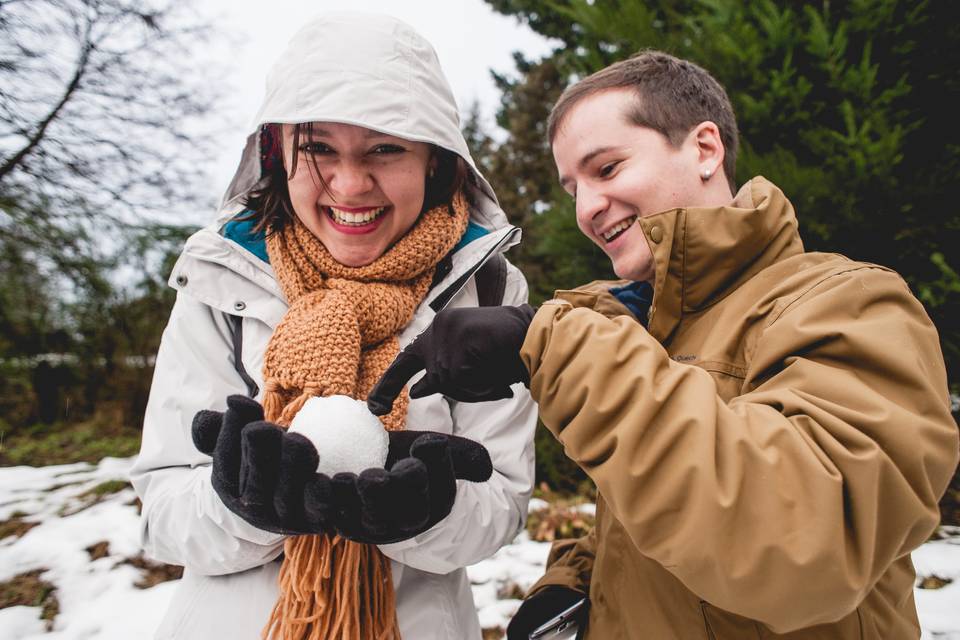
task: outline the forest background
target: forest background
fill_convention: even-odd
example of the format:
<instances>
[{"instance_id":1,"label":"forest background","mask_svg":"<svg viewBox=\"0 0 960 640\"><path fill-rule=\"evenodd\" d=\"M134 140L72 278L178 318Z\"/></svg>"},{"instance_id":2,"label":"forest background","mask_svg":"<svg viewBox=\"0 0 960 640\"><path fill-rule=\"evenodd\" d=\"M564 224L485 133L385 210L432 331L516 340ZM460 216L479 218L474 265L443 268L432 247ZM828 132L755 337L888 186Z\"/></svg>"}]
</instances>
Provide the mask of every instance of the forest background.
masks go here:
<instances>
[{"instance_id":1,"label":"forest background","mask_svg":"<svg viewBox=\"0 0 960 640\"><path fill-rule=\"evenodd\" d=\"M514 72L494 76L502 95L495 131L486 130L476 108L464 126L474 154L513 223L524 228L524 243L509 255L529 279L533 304L549 298L554 290L611 276L607 259L576 228L572 202L558 186L544 127L551 106L568 83L644 48L661 49L704 65L728 89L741 130L737 183L762 174L780 186L795 204L806 247L890 266L903 275L939 329L954 399L960 391L960 126L960 4L947 0L756 1L486 0L489 5L559 43L550 54L533 60L516 53ZM189 68L189 52L210 28L178 2L134 0L0 0L0 464L40 465L136 454L155 353L174 295L165 282L182 242L195 228L170 223L164 212L191 206L212 207L209 190L191 168L209 156L213 137L198 124L216 103L215 81L201 68ZM591 492L583 476L544 429L537 431L538 479L545 490L563 494ZM941 504L944 523L960 525L959 475Z\"/></svg>"}]
</instances>

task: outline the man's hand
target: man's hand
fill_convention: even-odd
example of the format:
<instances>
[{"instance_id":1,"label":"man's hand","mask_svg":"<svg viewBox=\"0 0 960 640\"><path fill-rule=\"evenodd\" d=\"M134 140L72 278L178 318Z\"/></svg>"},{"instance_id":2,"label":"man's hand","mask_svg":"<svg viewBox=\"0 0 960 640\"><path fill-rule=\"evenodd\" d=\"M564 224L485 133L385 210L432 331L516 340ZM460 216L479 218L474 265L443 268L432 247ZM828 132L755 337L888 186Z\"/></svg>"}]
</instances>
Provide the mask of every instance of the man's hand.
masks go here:
<instances>
[{"instance_id":1,"label":"man's hand","mask_svg":"<svg viewBox=\"0 0 960 640\"><path fill-rule=\"evenodd\" d=\"M544 588L525 599L510 622L507 628L507 640L528 640L530 633L556 616L580 600L584 598L584 594L564 586L552 585ZM587 610L584 606L573 617L581 626L586 622Z\"/></svg>"},{"instance_id":2,"label":"man's hand","mask_svg":"<svg viewBox=\"0 0 960 640\"><path fill-rule=\"evenodd\" d=\"M529 383L529 373L520 358L519 353L535 311L527 304L517 307L509 306L444 309L437 314L430 326L400 353L368 396L368 408L376 415L384 415L391 410L393 402L408 381L421 370L426 370L425 376L410 389L410 397L415 399L439 392L459 401L476 402L495 400L512 397L510 385L518 382Z\"/></svg>"}]
</instances>

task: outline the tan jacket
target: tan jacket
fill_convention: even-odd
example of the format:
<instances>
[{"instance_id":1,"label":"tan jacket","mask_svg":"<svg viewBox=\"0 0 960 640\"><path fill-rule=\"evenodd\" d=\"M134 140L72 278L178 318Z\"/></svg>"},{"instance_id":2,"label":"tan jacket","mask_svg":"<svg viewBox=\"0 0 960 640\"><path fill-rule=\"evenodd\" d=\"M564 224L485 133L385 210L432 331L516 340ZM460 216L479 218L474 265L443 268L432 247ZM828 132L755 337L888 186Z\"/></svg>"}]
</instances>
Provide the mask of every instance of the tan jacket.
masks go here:
<instances>
[{"instance_id":1,"label":"tan jacket","mask_svg":"<svg viewBox=\"0 0 960 640\"><path fill-rule=\"evenodd\" d=\"M639 220L656 262L655 294L647 330L608 292L611 282L560 293L536 313L522 350L543 422L596 484L599 492L596 527L588 537L555 545L546 574L530 592L555 583L590 592L589 639L752 639L918 638L920 634L912 592L915 576L909 555L938 525L938 502L958 461L958 432L950 413L944 366L935 328L902 279L892 270L831 254L804 253L793 209L780 190L760 177L743 186L731 207L674 209Z\"/></svg>"}]
</instances>

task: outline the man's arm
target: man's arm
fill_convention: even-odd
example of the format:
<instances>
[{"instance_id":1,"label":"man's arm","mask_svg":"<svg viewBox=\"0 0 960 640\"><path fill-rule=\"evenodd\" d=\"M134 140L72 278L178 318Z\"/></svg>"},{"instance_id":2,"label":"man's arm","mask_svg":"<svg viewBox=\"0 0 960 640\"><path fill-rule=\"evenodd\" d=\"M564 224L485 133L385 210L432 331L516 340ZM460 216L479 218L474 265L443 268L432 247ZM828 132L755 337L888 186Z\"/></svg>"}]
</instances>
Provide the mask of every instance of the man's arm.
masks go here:
<instances>
[{"instance_id":1,"label":"man's arm","mask_svg":"<svg viewBox=\"0 0 960 640\"><path fill-rule=\"evenodd\" d=\"M900 278L885 270L870 268L831 277L794 302L767 327L753 352L744 394L727 404L719 396L711 375L698 367L676 363L640 325L626 317L610 319L588 310L557 304L543 305L533 320L520 354L529 370L532 396L539 401L543 423L561 440L568 455L586 471L641 553L659 562L702 598L721 608L760 621L779 633L838 619L853 610L893 562L921 544L938 523L937 501L957 464L957 430L949 412L946 385L936 332Z\"/></svg>"},{"instance_id":2,"label":"man's arm","mask_svg":"<svg viewBox=\"0 0 960 640\"><path fill-rule=\"evenodd\" d=\"M548 557L546 573L530 590L508 626L507 635L508 640L527 640L533 631L584 599L588 594L596 548L595 529L580 539L561 540L554 544ZM574 617L585 624L587 607L580 607Z\"/></svg>"},{"instance_id":3,"label":"man's arm","mask_svg":"<svg viewBox=\"0 0 960 640\"><path fill-rule=\"evenodd\" d=\"M585 595L589 594L591 578L596 550L596 540L595 529L591 529L589 533L581 538L561 540L553 544L547 560L545 574L528 591L528 597L549 586L559 586L575 590Z\"/></svg>"}]
</instances>

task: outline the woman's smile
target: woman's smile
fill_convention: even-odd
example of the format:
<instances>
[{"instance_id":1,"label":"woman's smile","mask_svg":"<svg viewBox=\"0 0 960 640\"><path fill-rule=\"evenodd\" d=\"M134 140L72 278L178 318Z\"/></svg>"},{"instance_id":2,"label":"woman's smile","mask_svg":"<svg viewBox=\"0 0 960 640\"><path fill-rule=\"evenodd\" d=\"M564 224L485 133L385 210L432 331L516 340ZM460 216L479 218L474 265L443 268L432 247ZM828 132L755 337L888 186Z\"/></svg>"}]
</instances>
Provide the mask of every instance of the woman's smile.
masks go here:
<instances>
[{"instance_id":1,"label":"woman's smile","mask_svg":"<svg viewBox=\"0 0 960 640\"><path fill-rule=\"evenodd\" d=\"M388 205L376 207L344 207L322 206L321 208L334 229L342 233L351 234L365 234L376 230L384 221L392 208Z\"/></svg>"}]
</instances>

